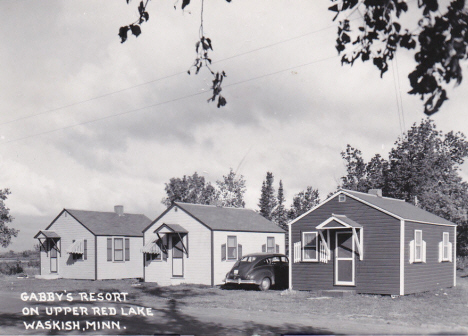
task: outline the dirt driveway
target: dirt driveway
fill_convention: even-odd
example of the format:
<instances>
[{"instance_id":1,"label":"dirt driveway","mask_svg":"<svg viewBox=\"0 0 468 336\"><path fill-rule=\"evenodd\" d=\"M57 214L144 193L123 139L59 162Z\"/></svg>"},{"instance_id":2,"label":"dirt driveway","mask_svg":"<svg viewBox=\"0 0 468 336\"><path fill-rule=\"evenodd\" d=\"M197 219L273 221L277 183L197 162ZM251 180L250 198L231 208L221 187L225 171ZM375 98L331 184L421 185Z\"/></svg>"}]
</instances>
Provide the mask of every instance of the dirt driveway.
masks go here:
<instances>
[{"instance_id":1,"label":"dirt driveway","mask_svg":"<svg viewBox=\"0 0 468 336\"><path fill-rule=\"evenodd\" d=\"M6 335L85 334L139 334L250 335L311 334L431 334L435 333L468 334L468 322L466 318L468 291L466 278L462 278L458 287L420 295L397 298L359 295L347 298L319 298L305 292L289 293L278 291L263 292L248 290L225 290L201 286L188 286L159 287L154 284L135 285L127 281L102 281L48 280L3 278L0 289L0 334ZM102 316L82 315L75 316L69 315L47 316L44 312L39 316L23 316L23 308L39 308L42 312L59 306L63 308L84 307L90 311L94 307L114 308L119 314ZM57 302L36 302L22 301L20 297L22 292L32 293L32 288L34 293L55 291L59 293L72 292L75 299L71 302L64 300ZM81 291L90 292L128 292L128 300L121 302L91 302L80 300L77 293ZM86 329L74 330L38 328L26 330L24 322L29 323L39 320L43 322L54 320L59 328L63 328L65 322L73 321L80 324L80 328L91 326ZM143 308L151 308L151 316L121 314L130 310L144 312ZM102 329L102 321L114 322L113 329Z\"/></svg>"}]
</instances>

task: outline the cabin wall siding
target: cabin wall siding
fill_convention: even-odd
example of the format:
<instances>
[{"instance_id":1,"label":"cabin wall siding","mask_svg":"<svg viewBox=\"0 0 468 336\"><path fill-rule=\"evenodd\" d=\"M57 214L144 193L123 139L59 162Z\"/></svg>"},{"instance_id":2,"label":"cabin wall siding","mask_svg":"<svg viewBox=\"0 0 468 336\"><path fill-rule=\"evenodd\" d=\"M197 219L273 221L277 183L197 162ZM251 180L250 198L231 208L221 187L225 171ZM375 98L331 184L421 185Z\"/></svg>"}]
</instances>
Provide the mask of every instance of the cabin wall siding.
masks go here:
<instances>
[{"instance_id":1,"label":"cabin wall siding","mask_svg":"<svg viewBox=\"0 0 468 336\"><path fill-rule=\"evenodd\" d=\"M452 226L432 225L406 221L405 224L405 280L405 294L409 294L414 293L438 289L448 287L452 287L454 282L454 262L456 261L455 240L455 231ZM426 243L426 262L415 262L410 264L409 260L410 246L410 241L414 239L414 230L422 230L422 238ZM448 261L438 262L439 254L438 245L442 240L443 232L449 232L449 240L452 244L452 258L453 262L446 262Z\"/></svg>"},{"instance_id":2,"label":"cabin wall siding","mask_svg":"<svg viewBox=\"0 0 468 336\"><path fill-rule=\"evenodd\" d=\"M295 242L301 241L302 232L318 231L314 228L329 218L332 214L345 215L363 226L363 234L364 256L363 260L359 260L359 256L355 247L355 286L340 286L334 284L335 276L334 262L335 256L335 230L331 230L330 234L331 242L331 259L328 263L314 262L308 262L292 263L292 285L294 289L304 290L354 289L359 293L392 294L399 294L400 278L400 221L395 218L365 204L348 197L345 202L339 202L337 196L291 225L292 240L291 245L292 250Z\"/></svg>"},{"instance_id":3,"label":"cabin wall siding","mask_svg":"<svg viewBox=\"0 0 468 336\"><path fill-rule=\"evenodd\" d=\"M225 231L213 231L214 243L214 285L225 283L223 281L226 275L231 269L237 260L222 260L221 248L223 244L227 244L227 236L236 236L238 245L242 245L242 255L246 255L252 253L262 252L262 245L267 244L267 237L275 237L275 245L279 245L279 253L285 254L285 233L271 233L249 232Z\"/></svg>"},{"instance_id":4,"label":"cabin wall siding","mask_svg":"<svg viewBox=\"0 0 468 336\"><path fill-rule=\"evenodd\" d=\"M112 236L98 236L97 239L97 280L112 279L139 278L143 278L143 255L141 251L143 244L143 237ZM123 238L124 250L124 261L107 261L107 238ZM125 261L125 238L130 239L130 261Z\"/></svg>"},{"instance_id":5,"label":"cabin wall siding","mask_svg":"<svg viewBox=\"0 0 468 336\"><path fill-rule=\"evenodd\" d=\"M178 224L188 231L188 256L184 253L183 257L184 269L184 278L178 278L172 277L172 252L171 245L169 245L168 256L166 261L155 260L148 262L145 259L145 281L150 282L156 282L161 285L174 285L182 283L189 283L211 285L211 230L179 208L174 207L144 232L145 244L158 238L153 232L164 223L171 224ZM184 245L186 240L184 237Z\"/></svg>"},{"instance_id":6,"label":"cabin wall siding","mask_svg":"<svg viewBox=\"0 0 468 336\"><path fill-rule=\"evenodd\" d=\"M58 276L70 279L95 279L95 237L93 234L66 212L63 212L48 229L57 233L60 237L59 245L61 252L57 253L58 259ZM72 240L87 239L87 260L73 260L73 256L65 251L74 241ZM50 269L50 252L41 251L41 275L46 275L51 274Z\"/></svg>"}]
</instances>

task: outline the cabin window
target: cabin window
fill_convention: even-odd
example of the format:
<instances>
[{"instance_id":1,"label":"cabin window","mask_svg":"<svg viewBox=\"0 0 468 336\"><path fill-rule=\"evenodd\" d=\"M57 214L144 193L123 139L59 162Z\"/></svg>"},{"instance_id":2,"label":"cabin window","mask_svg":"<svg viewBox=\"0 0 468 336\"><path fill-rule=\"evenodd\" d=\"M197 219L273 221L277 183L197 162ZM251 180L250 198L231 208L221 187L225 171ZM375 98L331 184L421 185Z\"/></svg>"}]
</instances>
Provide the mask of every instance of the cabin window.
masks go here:
<instances>
[{"instance_id":1,"label":"cabin window","mask_svg":"<svg viewBox=\"0 0 468 336\"><path fill-rule=\"evenodd\" d=\"M450 238L449 232L443 232L442 240L439 244L439 262L446 261L452 262L452 244L450 241L449 236Z\"/></svg>"},{"instance_id":2,"label":"cabin window","mask_svg":"<svg viewBox=\"0 0 468 336\"><path fill-rule=\"evenodd\" d=\"M414 230L414 239L410 241L409 246L409 263L421 263L419 262L425 263L426 261L426 243L423 239L422 230ZM439 245L439 248L441 248L441 245Z\"/></svg>"},{"instance_id":3,"label":"cabin window","mask_svg":"<svg viewBox=\"0 0 468 336\"><path fill-rule=\"evenodd\" d=\"M114 238L114 261L122 261L124 260L123 240L123 238Z\"/></svg>"},{"instance_id":4,"label":"cabin window","mask_svg":"<svg viewBox=\"0 0 468 336\"><path fill-rule=\"evenodd\" d=\"M302 239L302 244L303 248L302 253L303 254L302 259L304 261L318 261L317 245L318 241L317 232L303 232Z\"/></svg>"},{"instance_id":5,"label":"cabin window","mask_svg":"<svg viewBox=\"0 0 468 336\"><path fill-rule=\"evenodd\" d=\"M449 234L448 232L444 232L443 235L443 255L442 259L445 261L447 261L449 258Z\"/></svg>"},{"instance_id":6,"label":"cabin window","mask_svg":"<svg viewBox=\"0 0 468 336\"><path fill-rule=\"evenodd\" d=\"M227 259L230 260L237 260L237 237L235 236L228 236L227 239Z\"/></svg>"},{"instance_id":7,"label":"cabin window","mask_svg":"<svg viewBox=\"0 0 468 336\"><path fill-rule=\"evenodd\" d=\"M339 197L339 202L346 202L346 195L342 194L340 194Z\"/></svg>"},{"instance_id":8,"label":"cabin window","mask_svg":"<svg viewBox=\"0 0 468 336\"><path fill-rule=\"evenodd\" d=\"M273 237L267 237L267 252L270 253L275 253L275 238Z\"/></svg>"},{"instance_id":9,"label":"cabin window","mask_svg":"<svg viewBox=\"0 0 468 336\"><path fill-rule=\"evenodd\" d=\"M125 261L130 261L130 240L129 238L125 238Z\"/></svg>"},{"instance_id":10,"label":"cabin window","mask_svg":"<svg viewBox=\"0 0 468 336\"><path fill-rule=\"evenodd\" d=\"M414 249L414 261L417 262L422 262L422 247L423 243L422 242L422 230L415 230Z\"/></svg>"}]
</instances>

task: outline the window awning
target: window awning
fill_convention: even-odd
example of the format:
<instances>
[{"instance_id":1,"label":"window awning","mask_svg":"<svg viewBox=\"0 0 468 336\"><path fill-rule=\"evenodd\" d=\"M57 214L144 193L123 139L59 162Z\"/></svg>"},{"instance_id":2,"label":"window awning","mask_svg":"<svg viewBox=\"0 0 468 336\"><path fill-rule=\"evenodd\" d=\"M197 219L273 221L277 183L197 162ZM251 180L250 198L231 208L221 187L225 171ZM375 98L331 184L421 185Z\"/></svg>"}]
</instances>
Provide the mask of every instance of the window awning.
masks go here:
<instances>
[{"instance_id":1,"label":"window awning","mask_svg":"<svg viewBox=\"0 0 468 336\"><path fill-rule=\"evenodd\" d=\"M55 239L59 239L61 238L56 232L47 230L40 230L34 237L35 239L46 238Z\"/></svg>"},{"instance_id":2,"label":"window awning","mask_svg":"<svg viewBox=\"0 0 468 336\"><path fill-rule=\"evenodd\" d=\"M82 254L84 253L83 240L79 239L81 240L77 240L70 245L66 250L67 253L74 254Z\"/></svg>"},{"instance_id":3,"label":"window awning","mask_svg":"<svg viewBox=\"0 0 468 336\"><path fill-rule=\"evenodd\" d=\"M151 254L161 254L161 249L154 241L145 245L141 250L142 253Z\"/></svg>"}]
</instances>

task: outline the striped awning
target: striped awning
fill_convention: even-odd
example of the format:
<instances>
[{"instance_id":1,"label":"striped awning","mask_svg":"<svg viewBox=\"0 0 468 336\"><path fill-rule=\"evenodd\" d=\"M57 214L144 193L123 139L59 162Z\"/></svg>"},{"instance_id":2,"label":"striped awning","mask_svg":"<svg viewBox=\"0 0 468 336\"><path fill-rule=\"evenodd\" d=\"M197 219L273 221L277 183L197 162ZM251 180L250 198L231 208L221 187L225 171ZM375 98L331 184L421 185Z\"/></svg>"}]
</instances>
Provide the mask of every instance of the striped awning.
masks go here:
<instances>
[{"instance_id":1,"label":"striped awning","mask_svg":"<svg viewBox=\"0 0 468 336\"><path fill-rule=\"evenodd\" d=\"M84 252L83 244L83 240L77 240L71 244L66 250L67 253L74 254L83 254Z\"/></svg>"},{"instance_id":2,"label":"striped awning","mask_svg":"<svg viewBox=\"0 0 468 336\"><path fill-rule=\"evenodd\" d=\"M141 250L142 253L153 254L161 254L161 250L159 246L154 241L145 245Z\"/></svg>"}]
</instances>

